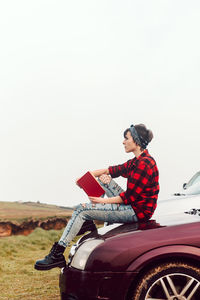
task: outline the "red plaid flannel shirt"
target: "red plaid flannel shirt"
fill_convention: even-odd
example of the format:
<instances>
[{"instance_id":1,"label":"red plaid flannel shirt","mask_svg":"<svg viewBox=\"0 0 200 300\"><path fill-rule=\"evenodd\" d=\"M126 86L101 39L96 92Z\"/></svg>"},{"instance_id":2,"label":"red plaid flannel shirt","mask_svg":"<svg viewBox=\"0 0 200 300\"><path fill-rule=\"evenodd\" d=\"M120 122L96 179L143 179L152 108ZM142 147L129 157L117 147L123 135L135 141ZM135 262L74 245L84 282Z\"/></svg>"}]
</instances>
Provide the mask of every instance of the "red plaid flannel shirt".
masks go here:
<instances>
[{"instance_id":1,"label":"red plaid flannel shirt","mask_svg":"<svg viewBox=\"0 0 200 300\"><path fill-rule=\"evenodd\" d=\"M137 159L136 157L120 165L114 166L109 166L109 172L112 178L122 176L128 179L127 182L127 190L119 194L125 205L131 205L137 216L139 221L145 221L151 218L157 205L157 201L159 190L159 175L156 163L154 159L149 155L148 150L144 150L144 151Z\"/></svg>"}]
</instances>

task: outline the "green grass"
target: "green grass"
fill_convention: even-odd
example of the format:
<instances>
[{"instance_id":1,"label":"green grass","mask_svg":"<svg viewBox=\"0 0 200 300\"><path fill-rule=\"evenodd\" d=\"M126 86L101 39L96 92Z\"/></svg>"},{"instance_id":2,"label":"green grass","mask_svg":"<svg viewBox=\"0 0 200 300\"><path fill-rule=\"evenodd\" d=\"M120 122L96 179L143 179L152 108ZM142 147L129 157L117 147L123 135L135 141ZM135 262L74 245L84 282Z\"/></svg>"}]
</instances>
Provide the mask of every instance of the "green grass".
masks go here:
<instances>
[{"instance_id":1,"label":"green grass","mask_svg":"<svg viewBox=\"0 0 200 300\"><path fill-rule=\"evenodd\" d=\"M54 230L46 231L38 227L34 232L27 236L15 236L0 238L0 299L5 300L9 299L13 300L17 299L24 300L55 300L60 299L59 290L59 277L60 269L56 268L48 271L36 271L34 268L34 264L36 260L41 259L46 255L47 255L54 242L58 240L61 235L63 230L57 231ZM67 259L69 249L66 249L65 254Z\"/></svg>"}]
</instances>

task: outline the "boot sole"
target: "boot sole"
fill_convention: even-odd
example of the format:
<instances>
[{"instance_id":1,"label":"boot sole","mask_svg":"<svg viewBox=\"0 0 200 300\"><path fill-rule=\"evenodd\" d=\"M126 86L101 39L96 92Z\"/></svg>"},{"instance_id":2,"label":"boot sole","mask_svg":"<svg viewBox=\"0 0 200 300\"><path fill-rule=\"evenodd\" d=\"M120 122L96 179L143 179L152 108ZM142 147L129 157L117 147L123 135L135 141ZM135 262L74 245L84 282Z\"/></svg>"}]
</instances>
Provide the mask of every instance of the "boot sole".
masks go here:
<instances>
[{"instance_id":1,"label":"boot sole","mask_svg":"<svg viewBox=\"0 0 200 300\"><path fill-rule=\"evenodd\" d=\"M53 268L57 267L61 268L66 267L66 262L62 262L58 263L54 263L50 265L39 265L35 264L34 268L37 270L42 270L46 271L44 270L49 270Z\"/></svg>"}]
</instances>

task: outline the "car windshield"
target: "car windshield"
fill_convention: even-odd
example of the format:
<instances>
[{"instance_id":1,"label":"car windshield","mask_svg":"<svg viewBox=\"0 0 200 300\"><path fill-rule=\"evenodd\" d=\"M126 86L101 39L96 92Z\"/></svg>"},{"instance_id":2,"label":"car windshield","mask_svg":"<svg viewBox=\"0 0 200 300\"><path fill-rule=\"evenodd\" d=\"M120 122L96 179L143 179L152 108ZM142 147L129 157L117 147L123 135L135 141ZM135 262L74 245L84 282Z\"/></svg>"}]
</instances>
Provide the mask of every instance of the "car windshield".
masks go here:
<instances>
[{"instance_id":1,"label":"car windshield","mask_svg":"<svg viewBox=\"0 0 200 300\"><path fill-rule=\"evenodd\" d=\"M197 172L189 181L186 186L186 188L190 187L195 184L199 182L200 182L200 172Z\"/></svg>"}]
</instances>

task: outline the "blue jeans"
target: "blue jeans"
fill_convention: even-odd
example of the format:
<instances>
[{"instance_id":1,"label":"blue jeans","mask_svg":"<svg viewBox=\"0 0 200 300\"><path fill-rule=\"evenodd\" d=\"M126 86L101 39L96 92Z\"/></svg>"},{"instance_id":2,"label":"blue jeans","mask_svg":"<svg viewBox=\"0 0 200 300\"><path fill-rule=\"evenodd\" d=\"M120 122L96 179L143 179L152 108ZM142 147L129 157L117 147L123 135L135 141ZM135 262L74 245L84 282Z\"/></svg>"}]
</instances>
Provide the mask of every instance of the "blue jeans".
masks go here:
<instances>
[{"instance_id":1,"label":"blue jeans","mask_svg":"<svg viewBox=\"0 0 200 300\"><path fill-rule=\"evenodd\" d=\"M77 234L86 220L95 220L112 223L132 223L138 221L137 217L134 211L130 205L118 204L104 204L96 203L98 204L87 203L85 208L80 204L76 209L73 214L64 231L59 242L60 245L67 247ZM108 197L113 197L119 195L123 191L116 182L112 179L109 185L103 183L99 181L101 185L104 189L105 193Z\"/></svg>"}]
</instances>

